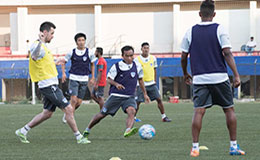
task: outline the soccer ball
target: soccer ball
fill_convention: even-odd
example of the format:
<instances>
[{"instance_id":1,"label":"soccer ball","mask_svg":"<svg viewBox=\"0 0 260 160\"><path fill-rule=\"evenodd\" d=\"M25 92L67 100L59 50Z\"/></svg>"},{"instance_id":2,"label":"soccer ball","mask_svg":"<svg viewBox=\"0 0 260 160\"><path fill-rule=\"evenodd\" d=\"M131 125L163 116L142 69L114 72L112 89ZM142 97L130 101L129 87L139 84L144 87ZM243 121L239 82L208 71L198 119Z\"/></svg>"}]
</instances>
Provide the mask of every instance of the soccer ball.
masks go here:
<instances>
[{"instance_id":1,"label":"soccer ball","mask_svg":"<svg viewBox=\"0 0 260 160\"><path fill-rule=\"evenodd\" d=\"M139 137L140 135L141 139L148 140L152 139L155 135L156 132L154 127L152 125L148 124L145 124L140 127L138 133L139 131Z\"/></svg>"}]
</instances>

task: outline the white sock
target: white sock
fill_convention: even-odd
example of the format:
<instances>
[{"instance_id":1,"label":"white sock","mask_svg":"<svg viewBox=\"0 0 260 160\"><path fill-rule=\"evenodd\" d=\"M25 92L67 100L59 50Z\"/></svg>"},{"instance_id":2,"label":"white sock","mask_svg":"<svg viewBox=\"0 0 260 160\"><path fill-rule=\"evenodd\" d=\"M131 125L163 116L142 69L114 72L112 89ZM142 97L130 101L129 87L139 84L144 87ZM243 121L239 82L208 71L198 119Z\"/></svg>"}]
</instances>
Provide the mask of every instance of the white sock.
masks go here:
<instances>
[{"instance_id":1,"label":"white sock","mask_svg":"<svg viewBox=\"0 0 260 160\"><path fill-rule=\"evenodd\" d=\"M237 147L237 141L230 141L230 146L236 149Z\"/></svg>"},{"instance_id":2,"label":"white sock","mask_svg":"<svg viewBox=\"0 0 260 160\"><path fill-rule=\"evenodd\" d=\"M79 131L75 132L74 134L77 140L81 139L83 137Z\"/></svg>"},{"instance_id":3,"label":"white sock","mask_svg":"<svg viewBox=\"0 0 260 160\"><path fill-rule=\"evenodd\" d=\"M88 128L84 129L90 133L90 130L92 130Z\"/></svg>"},{"instance_id":4,"label":"white sock","mask_svg":"<svg viewBox=\"0 0 260 160\"><path fill-rule=\"evenodd\" d=\"M165 112L164 114L161 114L163 120L166 116Z\"/></svg>"},{"instance_id":5,"label":"white sock","mask_svg":"<svg viewBox=\"0 0 260 160\"><path fill-rule=\"evenodd\" d=\"M199 143L192 143L192 147L193 145L192 150L192 151L196 150L199 151Z\"/></svg>"},{"instance_id":6,"label":"white sock","mask_svg":"<svg viewBox=\"0 0 260 160\"><path fill-rule=\"evenodd\" d=\"M21 133L25 135L27 135L28 132L31 128L26 124L25 126L20 129Z\"/></svg>"},{"instance_id":7,"label":"white sock","mask_svg":"<svg viewBox=\"0 0 260 160\"><path fill-rule=\"evenodd\" d=\"M136 120L136 117L133 118Z\"/></svg>"},{"instance_id":8,"label":"white sock","mask_svg":"<svg viewBox=\"0 0 260 160\"><path fill-rule=\"evenodd\" d=\"M131 130L131 128L128 128L124 131L127 132Z\"/></svg>"}]
</instances>

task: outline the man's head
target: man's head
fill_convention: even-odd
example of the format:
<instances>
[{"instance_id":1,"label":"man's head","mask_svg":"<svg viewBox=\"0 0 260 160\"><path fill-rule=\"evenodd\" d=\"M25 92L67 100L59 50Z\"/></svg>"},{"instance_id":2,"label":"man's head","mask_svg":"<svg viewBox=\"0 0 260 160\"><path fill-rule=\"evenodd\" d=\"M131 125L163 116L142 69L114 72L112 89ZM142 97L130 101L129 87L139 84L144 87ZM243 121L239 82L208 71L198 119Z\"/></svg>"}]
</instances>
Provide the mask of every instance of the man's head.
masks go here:
<instances>
[{"instance_id":1,"label":"man's head","mask_svg":"<svg viewBox=\"0 0 260 160\"><path fill-rule=\"evenodd\" d=\"M74 39L76 43L78 48L80 49L84 49L85 48L86 40L86 35L83 33L77 33L74 37Z\"/></svg>"},{"instance_id":2,"label":"man's head","mask_svg":"<svg viewBox=\"0 0 260 160\"><path fill-rule=\"evenodd\" d=\"M50 43L53 38L54 32L54 31L56 28L56 26L51 22L45 22L41 24L40 27L40 31L42 36L46 38L44 40L45 42L46 43Z\"/></svg>"},{"instance_id":3,"label":"man's head","mask_svg":"<svg viewBox=\"0 0 260 160\"><path fill-rule=\"evenodd\" d=\"M253 41L254 41L254 37L250 37L250 40Z\"/></svg>"},{"instance_id":4,"label":"man's head","mask_svg":"<svg viewBox=\"0 0 260 160\"><path fill-rule=\"evenodd\" d=\"M103 48L99 47L97 47L95 52L95 56L98 57L100 56L100 58L103 54Z\"/></svg>"},{"instance_id":5,"label":"man's head","mask_svg":"<svg viewBox=\"0 0 260 160\"><path fill-rule=\"evenodd\" d=\"M141 46L142 56L147 57L149 55L150 47L148 42L144 42L144 44L143 42Z\"/></svg>"},{"instance_id":6,"label":"man's head","mask_svg":"<svg viewBox=\"0 0 260 160\"><path fill-rule=\"evenodd\" d=\"M200 11L199 14L202 19L210 19L212 20L215 15L215 5L213 0L205 0L201 3L200 7Z\"/></svg>"},{"instance_id":7,"label":"man's head","mask_svg":"<svg viewBox=\"0 0 260 160\"><path fill-rule=\"evenodd\" d=\"M126 62L124 63L131 64L133 62L134 56L133 58L134 52L134 50L132 46L125 46L121 49L123 60Z\"/></svg>"}]
</instances>

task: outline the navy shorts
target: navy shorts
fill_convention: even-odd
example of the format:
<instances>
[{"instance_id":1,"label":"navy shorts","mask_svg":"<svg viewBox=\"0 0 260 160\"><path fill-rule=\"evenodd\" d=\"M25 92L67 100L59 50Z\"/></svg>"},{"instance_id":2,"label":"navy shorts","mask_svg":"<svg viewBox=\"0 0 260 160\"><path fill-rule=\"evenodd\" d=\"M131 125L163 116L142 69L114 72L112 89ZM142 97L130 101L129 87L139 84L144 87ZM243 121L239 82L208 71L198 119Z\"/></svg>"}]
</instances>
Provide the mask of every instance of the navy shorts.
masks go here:
<instances>
[{"instance_id":1,"label":"navy shorts","mask_svg":"<svg viewBox=\"0 0 260 160\"><path fill-rule=\"evenodd\" d=\"M155 100L159 98L161 98L161 96L160 96L158 88L156 84L152 84L154 85L146 86L145 86L147 94L149 97L151 101ZM136 101L138 102L142 102L146 101L144 99L144 95L141 88L140 87L140 86L137 87L136 96Z\"/></svg>"},{"instance_id":2,"label":"navy shorts","mask_svg":"<svg viewBox=\"0 0 260 160\"><path fill-rule=\"evenodd\" d=\"M102 109L101 108L101 112L102 114L114 116L120 107L122 107L122 109L126 114L126 109L131 106L135 108L136 109L137 107L136 102L134 96L130 97L123 97L110 95L106 101Z\"/></svg>"},{"instance_id":3,"label":"navy shorts","mask_svg":"<svg viewBox=\"0 0 260 160\"><path fill-rule=\"evenodd\" d=\"M86 93L87 89L88 85L87 87L88 82L84 82L72 80L69 80L69 94L72 96L76 96L80 99L83 99Z\"/></svg>"},{"instance_id":4,"label":"navy shorts","mask_svg":"<svg viewBox=\"0 0 260 160\"><path fill-rule=\"evenodd\" d=\"M229 80L226 81L218 84L204 84L198 85L194 84L193 87L193 97L194 107L197 108L208 108L212 106L213 105L218 105L224 108L226 108L233 107L234 103L233 102L233 96L231 86Z\"/></svg>"},{"instance_id":5,"label":"navy shorts","mask_svg":"<svg viewBox=\"0 0 260 160\"><path fill-rule=\"evenodd\" d=\"M61 89L57 86L59 85L52 85L44 88L40 88L40 92L43 96L44 109L46 109L52 112L54 112L56 109L56 107L63 109L69 105L69 103L67 99L64 96Z\"/></svg>"}]
</instances>

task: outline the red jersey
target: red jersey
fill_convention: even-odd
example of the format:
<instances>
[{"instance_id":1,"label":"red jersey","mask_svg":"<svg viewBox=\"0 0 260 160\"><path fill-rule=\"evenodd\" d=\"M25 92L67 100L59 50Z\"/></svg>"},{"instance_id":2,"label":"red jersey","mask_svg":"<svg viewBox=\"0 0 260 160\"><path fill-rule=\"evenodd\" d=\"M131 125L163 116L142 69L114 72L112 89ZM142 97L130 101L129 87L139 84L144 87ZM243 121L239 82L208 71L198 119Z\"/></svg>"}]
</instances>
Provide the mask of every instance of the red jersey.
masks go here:
<instances>
[{"instance_id":1,"label":"red jersey","mask_svg":"<svg viewBox=\"0 0 260 160\"><path fill-rule=\"evenodd\" d=\"M106 86L106 78L107 68L107 64L106 60L102 57L98 59L97 68L97 73L100 71L102 71L101 78L99 82L98 86Z\"/></svg>"}]
</instances>

